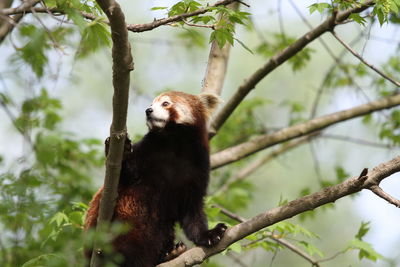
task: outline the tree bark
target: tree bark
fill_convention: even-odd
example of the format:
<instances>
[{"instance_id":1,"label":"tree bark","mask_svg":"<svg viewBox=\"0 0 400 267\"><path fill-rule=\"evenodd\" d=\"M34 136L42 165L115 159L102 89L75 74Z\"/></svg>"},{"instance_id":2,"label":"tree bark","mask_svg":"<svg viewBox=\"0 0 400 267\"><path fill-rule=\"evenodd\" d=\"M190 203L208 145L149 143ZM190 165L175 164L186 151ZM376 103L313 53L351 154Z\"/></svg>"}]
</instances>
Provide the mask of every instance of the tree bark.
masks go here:
<instances>
[{"instance_id":1,"label":"tree bark","mask_svg":"<svg viewBox=\"0 0 400 267\"><path fill-rule=\"evenodd\" d=\"M106 162L106 170L103 191L99 209L99 214L97 223L96 234L111 220L118 195L117 190L118 185L125 139L127 134L126 129L126 124L129 94L130 74L133 69L133 62L130 45L128 38L128 33L125 21L125 17L118 3L112 0L96 0L109 19L113 44L112 52L113 66L113 85L114 89L113 102L113 112L112 123L110 129L110 143L109 150ZM102 250L95 238L91 262L91 267L97 267L103 264L99 256Z\"/></svg>"},{"instance_id":2,"label":"tree bark","mask_svg":"<svg viewBox=\"0 0 400 267\"><path fill-rule=\"evenodd\" d=\"M334 202L341 198L355 193L365 189L369 189L374 186L378 186L382 180L397 172L400 172L400 156L388 162L380 164L368 173L364 170L359 176L353 177L348 179L342 183L326 188L321 191L294 200L283 206L277 207L256 216L230 228L226 231L224 236L220 243L216 246L211 248L196 247L189 250L173 260L159 265L156 267L178 267L191 266L199 264L209 257L222 251L235 242L243 238L264 228L297 215L306 211L312 210L328 203Z\"/></svg>"},{"instance_id":3,"label":"tree bark","mask_svg":"<svg viewBox=\"0 0 400 267\"><path fill-rule=\"evenodd\" d=\"M373 112L394 107L400 105L400 94L396 95L379 100L360 105L350 109L341 111L327 115L312 119L306 122L289 127L270 134L261 135L241 144L231 147L211 155L211 168L214 169L218 168L253 154L259 151L274 145L280 143L321 130L325 128L343 121L369 114Z\"/></svg>"}]
</instances>

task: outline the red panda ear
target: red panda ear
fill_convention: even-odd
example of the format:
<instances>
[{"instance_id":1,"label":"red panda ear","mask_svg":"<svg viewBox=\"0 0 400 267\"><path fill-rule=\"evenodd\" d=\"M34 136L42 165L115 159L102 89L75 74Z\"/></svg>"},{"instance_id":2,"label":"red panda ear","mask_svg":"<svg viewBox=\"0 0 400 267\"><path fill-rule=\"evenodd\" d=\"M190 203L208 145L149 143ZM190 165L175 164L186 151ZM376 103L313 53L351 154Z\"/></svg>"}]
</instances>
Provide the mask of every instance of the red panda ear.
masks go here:
<instances>
[{"instance_id":1,"label":"red panda ear","mask_svg":"<svg viewBox=\"0 0 400 267\"><path fill-rule=\"evenodd\" d=\"M222 101L219 96L215 95L217 94L207 93L202 93L199 95L198 96L201 102L204 106L206 110L207 116L209 116L215 111L218 106Z\"/></svg>"},{"instance_id":2,"label":"red panda ear","mask_svg":"<svg viewBox=\"0 0 400 267\"><path fill-rule=\"evenodd\" d=\"M199 96L200 100L207 110L211 113L215 110L222 101L221 101L220 97L215 94L209 93L201 93Z\"/></svg>"}]
</instances>

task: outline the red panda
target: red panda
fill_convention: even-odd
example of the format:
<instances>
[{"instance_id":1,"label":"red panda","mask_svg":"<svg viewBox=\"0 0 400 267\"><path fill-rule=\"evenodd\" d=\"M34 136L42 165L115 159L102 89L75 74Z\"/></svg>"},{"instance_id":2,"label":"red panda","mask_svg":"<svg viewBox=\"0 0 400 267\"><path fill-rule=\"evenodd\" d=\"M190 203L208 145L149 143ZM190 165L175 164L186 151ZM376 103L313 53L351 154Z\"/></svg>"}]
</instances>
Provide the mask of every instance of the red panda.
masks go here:
<instances>
[{"instance_id":1,"label":"red panda","mask_svg":"<svg viewBox=\"0 0 400 267\"><path fill-rule=\"evenodd\" d=\"M219 103L219 98L212 94L204 93L196 95L173 91L164 93L155 98L150 107L145 110L149 131L139 142L132 144L127 138L119 183L118 194L113 220L129 224L132 228L128 233L118 236L113 243L115 250L124 256L124 261L118 266L143 267L152 267L166 259L177 250L184 250L182 245L174 246L174 225L178 222L181 226L187 238L197 245L209 247L217 244L221 239L227 227L221 223L211 230L208 229L206 216L203 210L203 199L205 195L209 179L210 164L209 159L209 146L207 126L208 119ZM101 187L90 203L85 222L86 230L96 225L102 189Z\"/></svg>"}]
</instances>

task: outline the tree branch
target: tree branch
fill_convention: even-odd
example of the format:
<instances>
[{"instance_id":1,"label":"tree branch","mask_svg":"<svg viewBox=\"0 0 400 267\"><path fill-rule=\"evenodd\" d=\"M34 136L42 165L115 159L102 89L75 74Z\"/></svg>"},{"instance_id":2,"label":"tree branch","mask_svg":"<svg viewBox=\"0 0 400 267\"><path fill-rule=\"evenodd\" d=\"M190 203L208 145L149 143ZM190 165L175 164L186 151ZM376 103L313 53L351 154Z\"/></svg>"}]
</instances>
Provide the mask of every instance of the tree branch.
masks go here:
<instances>
[{"instance_id":1,"label":"tree branch","mask_svg":"<svg viewBox=\"0 0 400 267\"><path fill-rule=\"evenodd\" d=\"M127 24L126 26L128 31L135 32L140 32L149 31L164 25L167 25L171 23L181 21L186 18L206 13L210 11L210 8L222 5L227 5L236 2L242 3L241 1L233 0L220 0L209 6L195 10L196 11L181 14L170 17L154 20L153 22L141 24ZM9 15L23 13L29 13L33 12L28 8L24 8L14 9L8 8L0 12L5 15ZM61 10L53 8L45 8L36 8L34 11L38 13L47 13L49 12L63 14L65 13ZM81 14L85 19L94 20L98 18L95 15L81 11ZM105 20L104 23L109 24L111 23Z\"/></svg>"},{"instance_id":2,"label":"tree branch","mask_svg":"<svg viewBox=\"0 0 400 267\"><path fill-rule=\"evenodd\" d=\"M368 174L350 178L340 184L325 188L321 191L294 200L283 206L277 207L256 216L239 224L227 229L223 238L217 246L210 248L196 247L189 250L173 260L169 262L158 265L158 267L177 267L190 266L201 263L207 258L224 250L230 245L239 240L251 234L276 223L297 215L303 212L317 208L325 204L333 202L341 198L369 188L374 185L378 185L379 182L393 174L400 171L400 156L385 163L381 164L376 167Z\"/></svg>"},{"instance_id":3,"label":"tree branch","mask_svg":"<svg viewBox=\"0 0 400 267\"><path fill-rule=\"evenodd\" d=\"M17 23L23 18L24 14L22 11L20 14L16 14L15 16L9 17L4 13L3 12L7 10L12 10L18 13L19 11L24 10L30 9L38 3L41 1L37 0L25 0L20 6L13 8L8 8L0 10L0 39L0 43L2 43L7 35L12 32L12 31ZM1 18L1 16L3 16L6 18Z\"/></svg>"},{"instance_id":4,"label":"tree branch","mask_svg":"<svg viewBox=\"0 0 400 267\"><path fill-rule=\"evenodd\" d=\"M296 147L309 141L317 135L315 134L313 135L303 137L291 142L284 144L279 148L257 159L240 170L233 176L224 183L214 194L219 194L223 193L228 190L231 185L236 182L244 179L268 162L274 159L282 154L287 152Z\"/></svg>"},{"instance_id":5,"label":"tree branch","mask_svg":"<svg viewBox=\"0 0 400 267\"><path fill-rule=\"evenodd\" d=\"M290 242L284 239L283 238L273 234L272 232L269 232L267 237L266 238L269 238L282 245L286 247L292 251L305 259L315 266L319 267L320 266L316 260L315 260L306 253L294 245ZM220 209L221 213L241 223L246 221L246 219L230 211L219 205L212 205L214 206L219 209ZM262 240L265 239L265 238L262 238Z\"/></svg>"},{"instance_id":6,"label":"tree branch","mask_svg":"<svg viewBox=\"0 0 400 267\"><path fill-rule=\"evenodd\" d=\"M370 187L370 190L378 196L382 198L391 204L395 205L396 207L400 208L400 200L397 199L393 197L387 193L380 187L377 185L375 185Z\"/></svg>"},{"instance_id":7,"label":"tree branch","mask_svg":"<svg viewBox=\"0 0 400 267\"><path fill-rule=\"evenodd\" d=\"M234 94L216 116L211 126L211 134L214 135L228 118L239 104L256 85L271 72L299 52L310 43L323 34L334 29L335 27L354 13L360 13L374 4L373 0L368 0L359 6L351 8L342 12L335 14L331 16L318 26L301 37L271 58L268 62L242 83Z\"/></svg>"},{"instance_id":8,"label":"tree branch","mask_svg":"<svg viewBox=\"0 0 400 267\"><path fill-rule=\"evenodd\" d=\"M270 134L261 135L241 144L231 147L211 155L211 168L215 169L248 156L273 145L290 140L297 137L306 135L323 129L334 124L371 113L377 111L394 107L400 105L400 93L380 100L374 101L345 110L312 119L306 122L289 127Z\"/></svg>"},{"instance_id":9,"label":"tree branch","mask_svg":"<svg viewBox=\"0 0 400 267\"><path fill-rule=\"evenodd\" d=\"M206 7L198 9L192 12L186 13L181 14L166 18L155 20L153 22L144 24L129 24L128 26L128 30L134 32L140 32L147 31L151 30L160 26L166 25L173 22L177 22L182 20L186 18L202 14L209 12L210 8L222 5L227 5L237 1L238 0L221 0L216 2L212 5L210 5Z\"/></svg>"},{"instance_id":10,"label":"tree branch","mask_svg":"<svg viewBox=\"0 0 400 267\"><path fill-rule=\"evenodd\" d=\"M214 93L215 94L220 95L224 83L228 62L231 45L227 42L222 49L220 48L216 40L214 40L211 45L207 67L205 77L203 81L203 87L201 91L204 92ZM237 10L239 6L239 2L235 2L227 6L227 7L234 10Z\"/></svg>"},{"instance_id":11,"label":"tree branch","mask_svg":"<svg viewBox=\"0 0 400 267\"><path fill-rule=\"evenodd\" d=\"M381 71L373 65L369 63L359 54L353 49L345 42L333 31L332 30L332 34L336 39L337 41L343 45L346 49L363 63L367 66L373 70L385 79L389 81L393 84L398 87L400 87L400 82L399 82L388 76Z\"/></svg>"},{"instance_id":12,"label":"tree branch","mask_svg":"<svg viewBox=\"0 0 400 267\"><path fill-rule=\"evenodd\" d=\"M124 15L118 3L113 0L96 0L109 19L111 28L111 35L113 43L112 53L113 63L113 85L114 89L113 102L113 116L110 131L110 145L106 163L106 171L102 196L100 203L99 212L96 231L98 232L106 223L110 221L114 212L115 203L118 196L117 190L126 135L126 123L129 93L130 73L133 69L133 62ZM102 251L96 239L94 243L91 261L91 266L101 266L102 262L98 252Z\"/></svg>"}]
</instances>

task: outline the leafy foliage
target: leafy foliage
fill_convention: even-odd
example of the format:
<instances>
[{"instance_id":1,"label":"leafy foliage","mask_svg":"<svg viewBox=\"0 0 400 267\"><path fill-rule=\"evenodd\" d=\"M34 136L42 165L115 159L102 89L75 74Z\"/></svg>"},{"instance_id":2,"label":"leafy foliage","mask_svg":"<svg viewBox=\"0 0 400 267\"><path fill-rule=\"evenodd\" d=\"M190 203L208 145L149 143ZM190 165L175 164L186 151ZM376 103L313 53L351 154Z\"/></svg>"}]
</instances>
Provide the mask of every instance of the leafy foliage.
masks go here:
<instances>
[{"instance_id":1,"label":"leafy foliage","mask_svg":"<svg viewBox=\"0 0 400 267\"><path fill-rule=\"evenodd\" d=\"M361 259L365 258L374 262L378 259L382 259L384 257L377 252L376 252L370 244L362 240L363 237L368 233L369 229L369 223L362 222L358 231L354 239L350 241L347 249L349 250L356 249L354 250L359 250L359 255L358 253L359 259Z\"/></svg>"},{"instance_id":2,"label":"leafy foliage","mask_svg":"<svg viewBox=\"0 0 400 267\"><path fill-rule=\"evenodd\" d=\"M259 98L254 98L252 99L243 101L228 120L223 126L216 137L212 139L212 146L218 150L222 149L230 145L239 143L244 141L253 135L263 132L263 126L257 118L256 111L269 101ZM241 124L240 128L236 127Z\"/></svg>"},{"instance_id":3,"label":"leafy foliage","mask_svg":"<svg viewBox=\"0 0 400 267\"><path fill-rule=\"evenodd\" d=\"M82 253L83 246L88 246L95 235L91 232L82 235L83 220L87 203L93 194L92 177L103 177L99 170L104 161L100 140L82 139L61 130L62 114L61 100L52 97L44 87L38 94L32 93L21 104L5 92L0 92L0 106L17 108L17 115L12 123L24 138L29 152L17 160L11 168L0 173L0 215L2 266L78 266L83 264ZM32 14L34 21L27 20L19 24L12 42L16 52L9 61L15 70L27 65L37 78L44 80L47 71L54 58L52 53L68 54L71 47L76 53L76 60L86 57L102 48L110 46L110 32L103 13L95 0L44 0L45 5L64 14L63 19L73 23L49 23L39 14ZM165 10L168 17L195 11L201 8L208 8L209 12L171 24L183 29L177 36L197 48L206 46L205 32L210 34L209 41L216 41L220 48L228 43L233 45L235 40L247 50L253 52L236 35L234 23L251 28L250 13L221 6L211 7L202 1L182 0L169 7L155 7L151 10ZM248 250L260 248L273 254L286 248L278 241L287 238L311 256L323 257L324 253L312 244L318 236L300 225L289 222L281 222L251 235L244 240L230 246L229 251L236 253L244 253ZM268 102L264 99L254 98L243 102L213 140L213 147L217 150L248 140L253 136L265 132L262 122L255 114ZM241 180L230 184L228 190L208 197L205 204L211 227L222 220L231 226L238 222L222 213L219 205L236 213L250 207L255 187L249 180ZM349 63L342 61L328 77L326 86L333 89L354 87L358 81L370 82L380 96L387 96L398 92L398 88L381 77L370 77L370 72L364 65ZM388 23L399 24L400 0L376 0L371 16L364 13L350 15L349 19L364 26L377 18L380 24ZM363 240L369 230L369 223L362 223L358 232L342 252L357 250L359 257L375 261L383 258L371 245ZM385 121L376 124L381 140L396 145L400 144L400 110L392 110ZM295 38L280 34L272 34L255 49L258 54L271 58L294 42ZM334 11L361 6L364 1L350 0L336 0L314 3L308 7L311 14L331 15ZM314 50L307 47L288 61L294 71L300 71L308 65ZM289 100L284 103L290 110L289 125L303 121L306 107L298 101ZM247 161L242 161L216 173L215 192ZM383 71L392 77L399 77L400 61L396 55L382 65ZM114 224L110 232L97 237L109 249L114 236L127 230L124 225ZM336 180L320 180L320 188L341 182L350 175L338 164L335 168ZM316 219L315 210L301 214L300 218ZM307 185L299 194L303 196L313 192ZM364 116L364 123L372 123L375 118L371 116ZM84 13L91 15L96 19L85 19ZM327 204L322 209L332 208L334 204ZM4 167L2 155L0 156L0 166ZM206 266L217 266L213 261ZM279 205L287 203L286 198ZM201 31L197 27L209 29Z\"/></svg>"},{"instance_id":4,"label":"leafy foliage","mask_svg":"<svg viewBox=\"0 0 400 267\"><path fill-rule=\"evenodd\" d=\"M93 173L93 168L102 165L103 159L98 140L90 139L77 139L72 136L59 130L61 104L59 100L50 97L44 88L39 95L25 100L21 105L20 114L16 119L15 124L24 136L30 139L33 154L24 159L25 163L16 169L0 173L0 186L2 190L0 197L0 218L2 230L8 234L2 236L1 242L5 246L3 262L4 266L21 266L24 262L26 266L37 266L41 264L48 266L67 266L66 262L73 264L80 258L73 255L80 255L79 249L82 245L82 220L85 209L84 204L71 204L77 201L88 201L93 193L91 187L91 177Z\"/></svg>"},{"instance_id":5,"label":"leafy foliage","mask_svg":"<svg viewBox=\"0 0 400 267\"><path fill-rule=\"evenodd\" d=\"M265 42L259 45L255 50L258 54L262 55L267 58L270 58L287 47L297 39L279 33L275 33L271 35L273 39L271 42ZM301 51L294 56L289 59L288 63L292 66L292 70L295 71L301 70L311 58L311 54L315 51L311 48L307 47Z\"/></svg>"}]
</instances>

